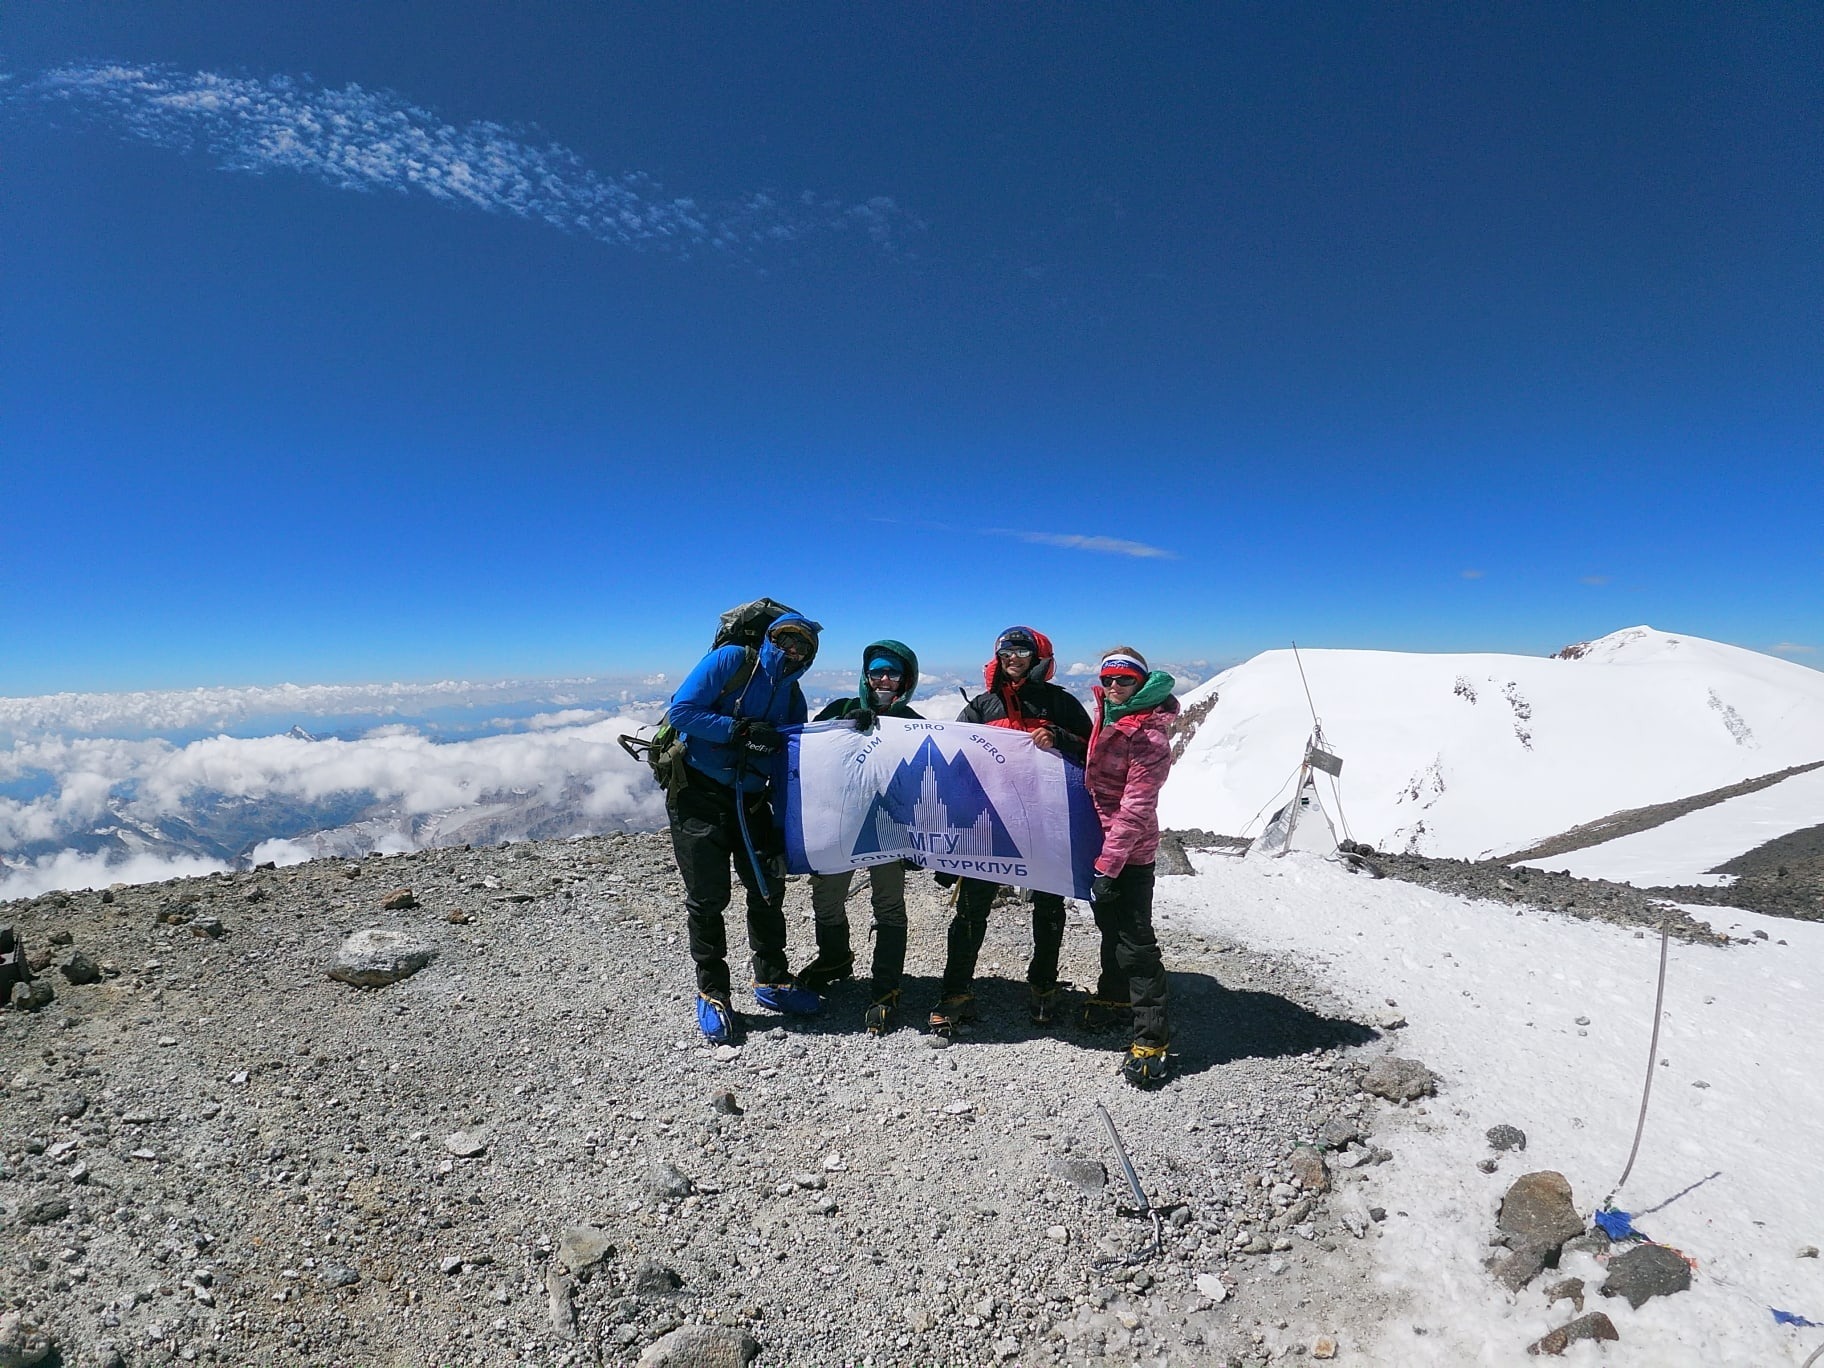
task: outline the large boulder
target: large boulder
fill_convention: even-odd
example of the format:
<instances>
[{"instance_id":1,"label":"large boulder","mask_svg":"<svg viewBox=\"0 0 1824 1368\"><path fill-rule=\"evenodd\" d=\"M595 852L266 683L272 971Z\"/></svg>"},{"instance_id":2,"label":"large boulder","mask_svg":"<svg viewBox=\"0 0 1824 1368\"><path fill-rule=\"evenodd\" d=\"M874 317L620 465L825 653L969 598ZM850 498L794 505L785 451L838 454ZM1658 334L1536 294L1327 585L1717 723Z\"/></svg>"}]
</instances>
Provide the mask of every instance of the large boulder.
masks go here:
<instances>
[{"instance_id":1,"label":"large boulder","mask_svg":"<svg viewBox=\"0 0 1824 1368\"><path fill-rule=\"evenodd\" d=\"M1395 1102L1410 1101L1435 1094L1438 1081L1436 1074L1416 1061L1384 1055L1374 1061L1363 1076L1359 1087L1365 1092Z\"/></svg>"},{"instance_id":2,"label":"large boulder","mask_svg":"<svg viewBox=\"0 0 1824 1368\"><path fill-rule=\"evenodd\" d=\"M377 988L402 980L421 970L434 959L435 951L431 946L405 933L381 929L368 929L352 933L339 948L334 964L328 972L330 978L364 988Z\"/></svg>"},{"instance_id":3,"label":"large boulder","mask_svg":"<svg viewBox=\"0 0 1824 1368\"><path fill-rule=\"evenodd\" d=\"M684 1326L665 1335L647 1347L638 1360L638 1368L743 1368L759 1354L761 1346L750 1336L731 1329L703 1326Z\"/></svg>"},{"instance_id":4,"label":"large boulder","mask_svg":"<svg viewBox=\"0 0 1824 1368\"><path fill-rule=\"evenodd\" d=\"M1511 1247L1518 1249L1524 1245L1536 1245L1556 1252L1566 1241L1583 1234L1584 1223L1575 1206L1571 1186L1562 1174L1552 1171L1539 1171L1524 1175L1514 1181L1503 1198L1498 1219L1498 1227Z\"/></svg>"}]
</instances>

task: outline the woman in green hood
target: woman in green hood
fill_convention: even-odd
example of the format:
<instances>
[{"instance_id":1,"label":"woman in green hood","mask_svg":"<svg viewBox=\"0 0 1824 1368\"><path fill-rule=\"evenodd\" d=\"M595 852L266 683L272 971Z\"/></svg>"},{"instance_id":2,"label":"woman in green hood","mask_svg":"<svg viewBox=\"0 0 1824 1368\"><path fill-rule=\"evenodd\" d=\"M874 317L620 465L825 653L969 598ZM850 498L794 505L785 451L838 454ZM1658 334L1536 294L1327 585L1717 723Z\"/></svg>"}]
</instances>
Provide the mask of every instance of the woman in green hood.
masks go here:
<instances>
[{"instance_id":1,"label":"woman in green hood","mask_svg":"<svg viewBox=\"0 0 1824 1368\"><path fill-rule=\"evenodd\" d=\"M865 1016L866 1029L877 1035L891 1030L896 1023L908 936L905 900L905 865L895 860L869 867L874 941L870 1003ZM916 720L922 716L905 703L918 685L918 658L905 644L889 639L871 643L863 653L858 695L833 700L813 720L849 719L863 732L872 729L877 714ZM855 871L812 875L811 888L818 954L799 974L800 982L821 993L836 981L853 975L854 966L846 904Z\"/></svg>"}]
</instances>

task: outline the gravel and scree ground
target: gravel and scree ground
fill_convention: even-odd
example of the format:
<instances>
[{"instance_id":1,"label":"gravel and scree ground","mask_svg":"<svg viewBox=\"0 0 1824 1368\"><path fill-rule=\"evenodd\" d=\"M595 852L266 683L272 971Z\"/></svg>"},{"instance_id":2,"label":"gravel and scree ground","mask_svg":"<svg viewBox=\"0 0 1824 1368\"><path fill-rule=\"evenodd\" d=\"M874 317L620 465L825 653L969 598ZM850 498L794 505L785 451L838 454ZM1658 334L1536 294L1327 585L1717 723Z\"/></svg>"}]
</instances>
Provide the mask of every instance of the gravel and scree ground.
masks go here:
<instances>
[{"instance_id":1,"label":"gravel and scree ground","mask_svg":"<svg viewBox=\"0 0 1824 1368\"><path fill-rule=\"evenodd\" d=\"M54 894L0 908L57 996L35 1010L0 1012L0 1294L19 1362L400 1365L683 1363L827 1364L1258 1364L1299 1355L1362 1362L1354 1333L1389 1311L1370 1267L1376 1235L1402 1215L1372 1206L1372 1176L1425 1104L1394 1109L1359 1090L1363 1068L1392 1044L1398 1021L1352 1022L1296 964L1167 927L1179 1076L1161 1092L1134 1092L1115 1073L1126 1036L1030 1025L1023 979L1031 928L1023 905L996 906L977 984L983 1019L945 1049L920 1029L935 993L948 906L926 875L908 879L913 931L905 1026L878 1040L860 1031L866 981L838 984L821 1019L766 1016L739 990L753 1033L744 1048L709 1048L696 1033L680 893L664 832L313 864L97 892ZM367 928L405 933L435 952L426 968L392 985L364 990L326 976L345 937ZM1073 905L1063 972L1080 986L1094 981L1096 936L1085 907ZM1110 1113L1160 1220L1138 1219L1096 1105ZM807 885L788 891L794 964L812 953ZM866 964L866 880L850 903Z\"/></svg>"}]
</instances>

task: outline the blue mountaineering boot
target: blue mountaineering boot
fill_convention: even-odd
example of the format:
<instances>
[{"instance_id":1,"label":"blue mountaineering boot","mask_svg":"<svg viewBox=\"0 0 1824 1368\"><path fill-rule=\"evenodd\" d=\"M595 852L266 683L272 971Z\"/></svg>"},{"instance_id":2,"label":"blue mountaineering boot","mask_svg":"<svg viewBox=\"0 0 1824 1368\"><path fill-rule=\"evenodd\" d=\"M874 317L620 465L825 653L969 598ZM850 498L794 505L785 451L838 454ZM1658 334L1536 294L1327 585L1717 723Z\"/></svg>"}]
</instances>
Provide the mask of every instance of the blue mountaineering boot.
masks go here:
<instances>
[{"instance_id":1,"label":"blue mountaineering boot","mask_svg":"<svg viewBox=\"0 0 1824 1368\"><path fill-rule=\"evenodd\" d=\"M740 1044L744 1038L744 1030L740 1018L733 1010L728 993L724 992L714 994L700 992L696 1006L696 1018L699 1028L707 1040L714 1044Z\"/></svg>"},{"instance_id":2,"label":"blue mountaineering boot","mask_svg":"<svg viewBox=\"0 0 1824 1368\"><path fill-rule=\"evenodd\" d=\"M755 997L759 1005L773 1011L791 1015L808 1016L819 1014L823 1008L823 1000L818 994L802 986L795 980L789 979L778 984L755 984Z\"/></svg>"}]
</instances>

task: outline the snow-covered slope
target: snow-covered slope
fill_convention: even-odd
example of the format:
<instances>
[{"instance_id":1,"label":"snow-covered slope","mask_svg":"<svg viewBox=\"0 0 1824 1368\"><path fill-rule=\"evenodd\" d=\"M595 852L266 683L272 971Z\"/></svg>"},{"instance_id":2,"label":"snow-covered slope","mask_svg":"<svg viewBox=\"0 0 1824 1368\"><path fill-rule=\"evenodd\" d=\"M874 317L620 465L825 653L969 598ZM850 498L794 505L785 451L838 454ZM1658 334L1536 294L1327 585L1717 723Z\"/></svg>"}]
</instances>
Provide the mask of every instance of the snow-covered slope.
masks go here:
<instances>
[{"instance_id":1,"label":"snow-covered slope","mask_svg":"<svg viewBox=\"0 0 1824 1368\"><path fill-rule=\"evenodd\" d=\"M1504 853L1618 810L1672 800L1824 757L1824 672L1719 643L1636 626L1545 658L1504 655L1428 655L1356 650L1303 650L1303 665L1328 741L1344 758L1341 804L1353 836L1380 847L1462 857ZM1183 699L1188 708L1215 694L1217 700L1171 776L1160 805L1166 824L1250 835L1285 796L1312 722L1292 651L1270 651L1223 673Z\"/></svg>"},{"instance_id":2,"label":"snow-covered slope","mask_svg":"<svg viewBox=\"0 0 1824 1368\"><path fill-rule=\"evenodd\" d=\"M1539 859L1520 862L1543 868L1565 869L1577 877L1607 879L1644 886L1691 885L1728 885L1734 877L1707 872L1743 853L1793 831L1824 825L1824 768L1795 775L1769 787L1735 797L1666 822L1658 826L1595 845Z\"/></svg>"}]
</instances>

